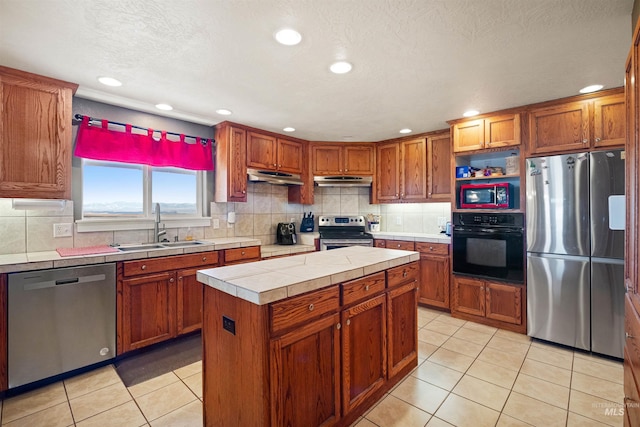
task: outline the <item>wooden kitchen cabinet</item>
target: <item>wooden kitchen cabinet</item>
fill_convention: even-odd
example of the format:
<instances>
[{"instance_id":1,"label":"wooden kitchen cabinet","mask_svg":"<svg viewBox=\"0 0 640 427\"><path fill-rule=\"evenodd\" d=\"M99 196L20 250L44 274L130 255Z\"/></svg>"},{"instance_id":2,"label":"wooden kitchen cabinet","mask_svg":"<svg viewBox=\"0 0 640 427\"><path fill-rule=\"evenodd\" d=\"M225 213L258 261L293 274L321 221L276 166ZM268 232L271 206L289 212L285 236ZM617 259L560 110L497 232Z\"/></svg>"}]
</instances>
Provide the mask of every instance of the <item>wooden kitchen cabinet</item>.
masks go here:
<instances>
[{"instance_id":1,"label":"wooden kitchen cabinet","mask_svg":"<svg viewBox=\"0 0 640 427\"><path fill-rule=\"evenodd\" d=\"M215 138L216 142L215 197L215 202L247 202L247 168L246 164L247 150L247 131L244 129L228 122L224 122L216 126Z\"/></svg>"},{"instance_id":2,"label":"wooden kitchen cabinet","mask_svg":"<svg viewBox=\"0 0 640 427\"><path fill-rule=\"evenodd\" d=\"M196 279L196 269L216 267L218 263L218 252L210 251L200 253L121 262L117 266L117 353L120 354L173 338L181 334L200 329L202 320L202 286ZM189 267L184 269L178 267Z\"/></svg>"},{"instance_id":3,"label":"wooden kitchen cabinet","mask_svg":"<svg viewBox=\"0 0 640 427\"><path fill-rule=\"evenodd\" d=\"M244 263L258 261L261 259L260 246L248 246L250 247L245 247L229 249L224 250L223 259L224 265L228 265Z\"/></svg>"},{"instance_id":4,"label":"wooden kitchen cabinet","mask_svg":"<svg viewBox=\"0 0 640 427\"><path fill-rule=\"evenodd\" d=\"M513 114L505 114L454 123L452 127L453 137L453 152L460 152L473 151L492 148L497 148L513 146L519 146L521 141L520 114L517 113Z\"/></svg>"},{"instance_id":5,"label":"wooden kitchen cabinet","mask_svg":"<svg viewBox=\"0 0 640 427\"><path fill-rule=\"evenodd\" d=\"M347 144L312 143L311 150L312 175L317 176L346 175L363 176L370 176L374 174L375 165L374 160L374 145L365 143Z\"/></svg>"},{"instance_id":6,"label":"wooden kitchen cabinet","mask_svg":"<svg viewBox=\"0 0 640 427\"><path fill-rule=\"evenodd\" d=\"M7 281L7 274L0 274L0 343L3 343L0 347L0 392L8 389L8 355L7 350L8 336L7 323L8 319L7 316L8 312L7 303L8 294Z\"/></svg>"},{"instance_id":7,"label":"wooden kitchen cabinet","mask_svg":"<svg viewBox=\"0 0 640 427\"><path fill-rule=\"evenodd\" d=\"M499 283L470 277L453 275L453 288L451 294L451 310L452 316L522 333L526 333L526 291L523 285Z\"/></svg>"},{"instance_id":8,"label":"wooden kitchen cabinet","mask_svg":"<svg viewBox=\"0 0 640 427\"><path fill-rule=\"evenodd\" d=\"M376 171L375 191L377 201L381 203L400 202L422 202L427 200L427 148L426 137L398 142L378 144L376 155L377 166Z\"/></svg>"},{"instance_id":9,"label":"wooden kitchen cabinet","mask_svg":"<svg viewBox=\"0 0 640 427\"><path fill-rule=\"evenodd\" d=\"M385 242L385 247L389 249L395 249L412 251L415 250L415 243L412 241L395 240L391 240L387 239Z\"/></svg>"},{"instance_id":10,"label":"wooden kitchen cabinet","mask_svg":"<svg viewBox=\"0 0 640 427\"><path fill-rule=\"evenodd\" d=\"M625 120L626 112L624 95L620 89L607 91L607 95L584 99L573 98L569 101L561 103L532 108L529 114L529 154L561 153L573 151L588 150L599 147L616 146L624 146L625 136Z\"/></svg>"},{"instance_id":11,"label":"wooden kitchen cabinet","mask_svg":"<svg viewBox=\"0 0 640 427\"><path fill-rule=\"evenodd\" d=\"M407 369L417 364L417 299L416 292L420 275L420 266L417 261L387 270L387 282L389 290L387 294L388 316L388 352L389 378L400 377Z\"/></svg>"},{"instance_id":12,"label":"wooden kitchen cabinet","mask_svg":"<svg viewBox=\"0 0 640 427\"><path fill-rule=\"evenodd\" d=\"M379 203L390 203L400 200L401 182L401 170L400 163L401 149L399 143L379 143L376 148L376 179L374 183L374 187L375 201Z\"/></svg>"},{"instance_id":13,"label":"wooden kitchen cabinet","mask_svg":"<svg viewBox=\"0 0 640 427\"><path fill-rule=\"evenodd\" d=\"M427 196L429 200L437 201L438 200L449 202L451 197L452 156L452 152L450 132L445 132L427 137L427 160L428 192Z\"/></svg>"},{"instance_id":14,"label":"wooden kitchen cabinet","mask_svg":"<svg viewBox=\"0 0 640 427\"><path fill-rule=\"evenodd\" d=\"M71 199L72 117L72 97L78 85L0 66L0 198Z\"/></svg>"},{"instance_id":15,"label":"wooden kitchen cabinet","mask_svg":"<svg viewBox=\"0 0 640 427\"><path fill-rule=\"evenodd\" d=\"M301 174L303 166L303 145L301 142L284 139L269 135L262 134L255 132L248 132L247 139L247 167L250 167L262 170L278 171L295 174Z\"/></svg>"},{"instance_id":16,"label":"wooden kitchen cabinet","mask_svg":"<svg viewBox=\"0 0 640 427\"><path fill-rule=\"evenodd\" d=\"M421 275L418 296L418 303L434 307L450 309L450 269L449 244L437 243L416 242L415 246L415 250L420 252L420 269Z\"/></svg>"}]
</instances>

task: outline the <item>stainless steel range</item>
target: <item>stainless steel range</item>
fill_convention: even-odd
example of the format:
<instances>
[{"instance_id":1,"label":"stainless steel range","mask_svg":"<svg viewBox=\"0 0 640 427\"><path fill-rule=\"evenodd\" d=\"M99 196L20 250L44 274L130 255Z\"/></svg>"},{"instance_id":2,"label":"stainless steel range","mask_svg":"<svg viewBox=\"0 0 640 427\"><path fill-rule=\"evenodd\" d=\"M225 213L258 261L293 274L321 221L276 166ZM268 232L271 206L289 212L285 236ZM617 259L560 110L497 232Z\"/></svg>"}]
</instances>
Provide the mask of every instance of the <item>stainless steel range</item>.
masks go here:
<instances>
[{"instance_id":1,"label":"stainless steel range","mask_svg":"<svg viewBox=\"0 0 640 427\"><path fill-rule=\"evenodd\" d=\"M320 216L318 226L320 237L320 250L327 250L350 246L373 246L373 236L366 232L366 221L364 216Z\"/></svg>"}]
</instances>

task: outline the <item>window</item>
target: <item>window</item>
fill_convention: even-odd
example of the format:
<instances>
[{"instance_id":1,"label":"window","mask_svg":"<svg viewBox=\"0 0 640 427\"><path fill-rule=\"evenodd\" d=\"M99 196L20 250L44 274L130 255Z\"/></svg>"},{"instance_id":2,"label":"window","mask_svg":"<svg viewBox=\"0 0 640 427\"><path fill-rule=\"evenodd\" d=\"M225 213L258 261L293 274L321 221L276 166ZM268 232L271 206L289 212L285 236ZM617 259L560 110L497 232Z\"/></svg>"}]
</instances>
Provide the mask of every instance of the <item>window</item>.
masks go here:
<instances>
[{"instance_id":1,"label":"window","mask_svg":"<svg viewBox=\"0 0 640 427\"><path fill-rule=\"evenodd\" d=\"M168 167L153 167L141 165L82 159L82 219L101 217L106 218L150 218L154 215L156 203L160 203L162 218L201 217L203 213L202 187L204 172Z\"/></svg>"}]
</instances>

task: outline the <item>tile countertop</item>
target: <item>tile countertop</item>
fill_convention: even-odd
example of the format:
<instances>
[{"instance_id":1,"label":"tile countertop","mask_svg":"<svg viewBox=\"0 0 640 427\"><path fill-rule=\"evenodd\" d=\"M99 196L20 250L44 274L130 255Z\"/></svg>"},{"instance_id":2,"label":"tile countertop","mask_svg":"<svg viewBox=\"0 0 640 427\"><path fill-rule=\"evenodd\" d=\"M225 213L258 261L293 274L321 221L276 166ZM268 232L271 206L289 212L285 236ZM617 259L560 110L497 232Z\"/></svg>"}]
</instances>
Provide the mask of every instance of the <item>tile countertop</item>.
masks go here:
<instances>
[{"instance_id":1,"label":"tile countertop","mask_svg":"<svg viewBox=\"0 0 640 427\"><path fill-rule=\"evenodd\" d=\"M5 273L65 267L121 261L173 255L180 255L206 251L227 249L260 245L261 243L259 239L237 237L233 238L199 239L203 244L194 246L154 249L116 253L61 257L57 251L51 251L0 255L0 273Z\"/></svg>"},{"instance_id":2,"label":"tile countertop","mask_svg":"<svg viewBox=\"0 0 640 427\"><path fill-rule=\"evenodd\" d=\"M362 277L370 274L414 261L418 261L420 257L418 252L379 248L354 246L326 251L321 251L281 258L237 265L226 266L197 271L197 279L204 284L255 304L262 305L342 282Z\"/></svg>"},{"instance_id":3,"label":"tile countertop","mask_svg":"<svg viewBox=\"0 0 640 427\"><path fill-rule=\"evenodd\" d=\"M314 245L301 244L289 245L276 245L265 245L261 246L261 257L264 258L287 255L292 255L307 252L311 252L316 250Z\"/></svg>"},{"instance_id":4,"label":"tile countertop","mask_svg":"<svg viewBox=\"0 0 640 427\"><path fill-rule=\"evenodd\" d=\"M395 232L375 232L371 233L375 239L402 240L413 241L417 242L440 243L451 244L451 237L441 233L436 234L430 233Z\"/></svg>"}]
</instances>

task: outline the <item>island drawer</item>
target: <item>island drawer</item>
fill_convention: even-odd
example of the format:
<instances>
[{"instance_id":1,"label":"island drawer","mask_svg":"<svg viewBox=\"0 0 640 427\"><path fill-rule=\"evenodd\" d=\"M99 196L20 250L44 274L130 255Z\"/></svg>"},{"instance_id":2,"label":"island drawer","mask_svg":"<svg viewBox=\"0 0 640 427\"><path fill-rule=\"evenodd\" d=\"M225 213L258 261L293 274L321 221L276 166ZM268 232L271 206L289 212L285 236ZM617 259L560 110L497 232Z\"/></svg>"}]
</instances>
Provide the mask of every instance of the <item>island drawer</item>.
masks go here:
<instances>
[{"instance_id":1,"label":"island drawer","mask_svg":"<svg viewBox=\"0 0 640 427\"><path fill-rule=\"evenodd\" d=\"M387 271L387 286L390 288L410 281L417 280L419 275L419 266L418 262L414 262L402 265L397 267L391 268Z\"/></svg>"},{"instance_id":2,"label":"island drawer","mask_svg":"<svg viewBox=\"0 0 640 427\"><path fill-rule=\"evenodd\" d=\"M387 240L386 243L386 248L389 249L409 250L413 251L415 247L414 241L389 240Z\"/></svg>"},{"instance_id":3,"label":"island drawer","mask_svg":"<svg viewBox=\"0 0 640 427\"><path fill-rule=\"evenodd\" d=\"M154 258L150 258L132 261L127 261L123 262L123 276L134 276L173 270L197 267L206 265L208 266L219 263L219 251L207 251L185 255L178 255Z\"/></svg>"},{"instance_id":4,"label":"island drawer","mask_svg":"<svg viewBox=\"0 0 640 427\"><path fill-rule=\"evenodd\" d=\"M326 313L338 310L340 306L339 295L339 286L335 285L330 287L308 293L279 302L274 303L270 305L271 319L271 330L273 334L321 316Z\"/></svg>"},{"instance_id":5,"label":"island drawer","mask_svg":"<svg viewBox=\"0 0 640 427\"><path fill-rule=\"evenodd\" d=\"M386 286L385 273L383 271L361 278L346 282L341 285L342 295L342 301L343 305L348 305L355 302L373 295L384 290Z\"/></svg>"},{"instance_id":6,"label":"island drawer","mask_svg":"<svg viewBox=\"0 0 640 427\"><path fill-rule=\"evenodd\" d=\"M415 242L415 250L424 253L440 255L449 255L449 245L444 243L435 243L419 242Z\"/></svg>"},{"instance_id":7,"label":"island drawer","mask_svg":"<svg viewBox=\"0 0 640 427\"><path fill-rule=\"evenodd\" d=\"M260 246L251 246L242 248L226 249L224 252L224 260L225 264L236 263L243 263L241 262L260 260Z\"/></svg>"}]
</instances>

